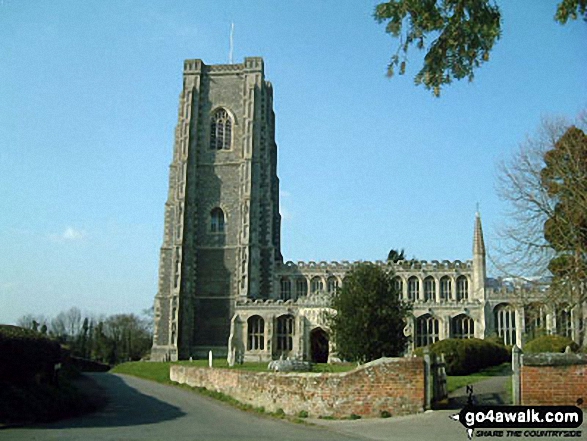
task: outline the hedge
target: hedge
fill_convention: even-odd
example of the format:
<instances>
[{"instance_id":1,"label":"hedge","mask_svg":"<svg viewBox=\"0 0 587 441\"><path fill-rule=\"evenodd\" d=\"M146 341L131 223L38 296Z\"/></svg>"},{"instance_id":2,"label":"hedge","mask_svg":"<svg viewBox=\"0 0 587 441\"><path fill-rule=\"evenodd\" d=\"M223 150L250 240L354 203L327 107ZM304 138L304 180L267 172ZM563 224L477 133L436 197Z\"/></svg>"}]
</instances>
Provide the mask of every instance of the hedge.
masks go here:
<instances>
[{"instance_id":1,"label":"hedge","mask_svg":"<svg viewBox=\"0 0 587 441\"><path fill-rule=\"evenodd\" d=\"M447 375L467 375L488 367L499 365L510 360L510 354L507 348L503 345L480 339L473 338L469 339L453 339L441 340L429 346L430 351L437 355L444 353L446 362L446 371ZM420 356L423 352L423 348L419 348L416 352Z\"/></svg>"},{"instance_id":2,"label":"hedge","mask_svg":"<svg viewBox=\"0 0 587 441\"><path fill-rule=\"evenodd\" d=\"M55 364L60 363L62 355L61 348L58 343L35 331L9 325L0 325L0 381L22 383L35 378L48 380L52 378Z\"/></svg>"},{"instance_id":3,"label":"hedge","mask_svg":"<svg viewBox=\"0 0 587 441\"><path fill-rule=\"evenodd\" d=\"M554 353L561 353L565 352L567 346L570 346L572 351L575 352L579 349L578 345L572 340L570 338L556 335L545 335L530 341L525 344L523 349L524 353L543 353L547 352Z\"/></svg>"}]
</instances>

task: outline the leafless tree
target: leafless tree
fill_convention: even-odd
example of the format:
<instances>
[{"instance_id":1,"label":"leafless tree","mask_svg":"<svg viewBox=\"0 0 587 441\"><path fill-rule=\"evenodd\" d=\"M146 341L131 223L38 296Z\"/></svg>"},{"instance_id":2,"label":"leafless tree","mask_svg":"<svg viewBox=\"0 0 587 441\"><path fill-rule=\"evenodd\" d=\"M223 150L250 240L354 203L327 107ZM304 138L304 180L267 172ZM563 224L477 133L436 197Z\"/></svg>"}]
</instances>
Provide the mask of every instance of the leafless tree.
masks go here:
<instances>
[{"instance_id":1,"label":"leafless tree","mask_svg":"<svg viewBox=\"0 0 587 441\"><path fill-rule=\"evenodd\" d=\"M549 279L548 300L565 301L573 305L584 305L587 300L585 285L587 276L587 137L585 133L587 126L587 113L583 113L574 124L561 120L544 121L536 136L527 139L510 159L500 163L498 177L498 195L509 204L510 209L507 215L507 222L499 232L500 240L497 247L499 258L494 260L494 264L506 275L533 281ZM579 323L582 330L582 318ZM583 308L578 308L580 314Z\"/></svg>"}]
</instances>

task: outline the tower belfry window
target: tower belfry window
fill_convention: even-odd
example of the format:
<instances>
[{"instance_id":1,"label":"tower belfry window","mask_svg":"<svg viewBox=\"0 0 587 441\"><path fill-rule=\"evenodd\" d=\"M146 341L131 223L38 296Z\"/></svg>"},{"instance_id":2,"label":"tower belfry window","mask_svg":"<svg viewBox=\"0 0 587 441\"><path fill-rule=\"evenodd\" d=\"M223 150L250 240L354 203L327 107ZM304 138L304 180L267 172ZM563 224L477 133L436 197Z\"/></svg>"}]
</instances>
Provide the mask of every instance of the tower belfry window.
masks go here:
<instances>
[{"instance_id":1,"label":"tower belfry window","mask_svg":"<svg viewBox=\"0 0 587 441\"><path fill-rule=\"evenodd\" d=\"M219 109L213 114L212 118L210 138L210 150L227 150L231 148L232 126L232 121L228 113L225 109Z\"/></svg>"},{"instance_id":2,"label":"tower belfry window","mask_svg":"<svg viewBox=\"0 0 587 441\"><path fill-rule=\"evenodd\" d=\"M210 216L211 216L210 223L210 231L213 233L224 233L225 229L225 218L224 213L221 208L216 207L211 211Z\"/></svg>"}]
</instances>

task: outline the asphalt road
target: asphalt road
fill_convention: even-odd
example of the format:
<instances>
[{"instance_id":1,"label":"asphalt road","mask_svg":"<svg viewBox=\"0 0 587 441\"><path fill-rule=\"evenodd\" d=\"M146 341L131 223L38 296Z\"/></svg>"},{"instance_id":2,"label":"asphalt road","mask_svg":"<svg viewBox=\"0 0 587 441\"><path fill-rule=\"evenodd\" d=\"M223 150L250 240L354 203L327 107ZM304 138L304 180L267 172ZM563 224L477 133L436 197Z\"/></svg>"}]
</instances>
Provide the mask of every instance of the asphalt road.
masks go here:
<instances>
[{"instance_id":1,"label":"asphalt road","mask_svg":"<svg viewBox=\"0 0 587 441\"><path fill-rule=\"evenodd\" d=\"M127 376L108 374L92 374L92 378L104 389L109 398L109 402L102 410L92 414L51 424L0 430L0 440L53 440L57 441L77 440L197 440L209 441L222 440L255 440L297 441L314 440L326 441L343 440L358 440L363 438L339 434L322 427L313 427L302 424L295 424L242 411L198 394L168 386Z\"/></svg>"},{"instance_id":2,"label":"asphalt road","mask_svg":"<svg viewBox=\"0 0 587 441\"><path fill-rule=\"evenodd\" d=\"M384 440L388 441L467 440L467 435L462 425L448 418L458 410L431 411L420 414L403 417L364 419L352 421L328 420L308 420L316 426L292 423L241 411L215 400L184 390L127 376L108 374L92 374L95 380L109 397L109 402L102 410L90 415L45 425L0 430L0 441L21 440L64 440L191 440L214 441L219 440L290 441L316 440L321 441ZM584 414L584 422L580 429L582 433L580 439L587 439L587 415ZM477 382L476 388L481 392L496 386L489 382L485 386ZM547 441L561 438L547 436L532 438ZM486 434L485 439L500 439ZM523 436L516 439L530 439Z\"/></svg>"}]
</instances>

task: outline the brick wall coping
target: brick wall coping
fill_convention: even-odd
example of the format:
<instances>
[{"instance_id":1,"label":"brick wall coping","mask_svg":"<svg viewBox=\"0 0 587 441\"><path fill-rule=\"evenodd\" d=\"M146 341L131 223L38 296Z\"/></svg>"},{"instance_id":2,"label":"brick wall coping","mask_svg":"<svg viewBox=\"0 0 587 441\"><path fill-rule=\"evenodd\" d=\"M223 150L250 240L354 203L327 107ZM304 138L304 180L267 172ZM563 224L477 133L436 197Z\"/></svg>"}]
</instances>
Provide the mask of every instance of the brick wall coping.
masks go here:
<instances>
[{"instance_id":1,"label":"brick wall coping","mask_svg":"<svg viewBox=\"0 0 587 441\"><path fill-rule=\"evenodd\" d=\"M538 354L523 354L523 366L558 366L581 365L587 365L587 354L575 354L553 353L542 353Z\"/></svg>"},{"instance_id":2,"label":"brick wall coping","mask_svg":"<svg viewBox=\"0 0 587 441\"><path fill-rule=\"evenodd\" d=\"M302 372L298 371L282 372L275 372L268 369L267 371L254 371L223 368L218 368L214 367L213 369L220 371L227 371L232 373L237 372L245 372L248 374L274 376L272 375L290 376L313 377L345 377L359 371L367 369L367 368L390 363L401 363L407 359L404 357L383 357L376 360L363 364L359 365L353 369L343 372ZM200 367L185 365L179 365L183 368L198 369L208 370L208 367ZM423 360L422 357L411 357L408 359L418 359ZM172 364L171 369L175 368Z\"/></svg>"}]
</instances>

